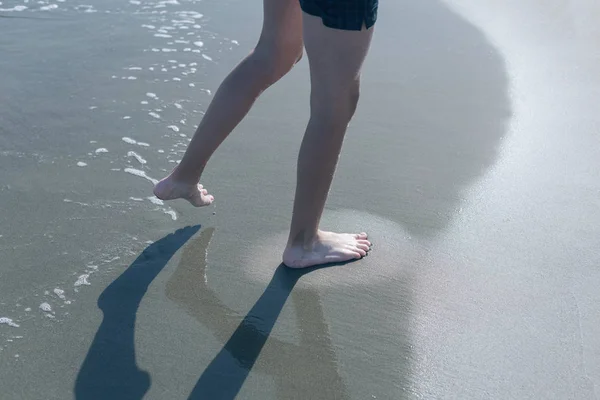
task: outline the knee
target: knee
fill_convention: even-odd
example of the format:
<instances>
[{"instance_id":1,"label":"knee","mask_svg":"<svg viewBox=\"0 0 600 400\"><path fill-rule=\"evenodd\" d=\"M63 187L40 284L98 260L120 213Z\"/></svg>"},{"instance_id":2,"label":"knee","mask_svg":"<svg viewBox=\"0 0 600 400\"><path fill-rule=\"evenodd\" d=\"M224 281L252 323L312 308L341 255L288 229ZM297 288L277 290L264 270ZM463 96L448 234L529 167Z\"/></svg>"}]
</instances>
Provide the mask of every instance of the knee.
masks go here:
<instances>
[{"instance_id":1,"label":"knee","mask_svg":"<svg viewBox=\"0 0 600 400\"><path fill-rule=\"evenodd\" d=\"M303 47L302 43L286 44L259 44L253 54L258 58L264 80L265 86L270 86L287 74L302 57L303 53Z\"/></svg>"},{"instance_id":2,"label":"knee","mask_svg":"<svg viewBox=\"0 0 600 400\"><path fill-rule=\"evenodd\" d=\"M318 87L312 89L312 115L333 124L345 126L349 123L356 111L360 96L360 83L359 78L344 82L337 82L331 81L331 84Z\"/></svg>"}]
</instances>

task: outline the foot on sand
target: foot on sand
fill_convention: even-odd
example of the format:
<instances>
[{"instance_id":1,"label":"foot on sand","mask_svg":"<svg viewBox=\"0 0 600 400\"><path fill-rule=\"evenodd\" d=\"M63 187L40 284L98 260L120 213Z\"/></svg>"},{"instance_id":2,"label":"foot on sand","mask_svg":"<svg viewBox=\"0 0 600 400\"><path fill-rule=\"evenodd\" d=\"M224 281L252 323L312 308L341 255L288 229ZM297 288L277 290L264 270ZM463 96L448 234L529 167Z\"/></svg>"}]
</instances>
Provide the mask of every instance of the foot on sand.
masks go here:
<instances>
[{"instance_id":1,"label":"foot on sand","mask_svg":"<svg viewBox=\"0 0 600 400\"><path fill-rule=\"evenodd\" d=\"M300 243L296 244L292 243L288 244L283 255L283 263L290 268L305 268L324 264L349 261L360 259L368 254L372 245L367 239L367 233L353 234L342 234L322 231L318 231L317 235L310 244Z\"/></svg>"},{"instance_id":2,"label":"foot on sand","mask_svg":"<svg viewBox=\"0 0 600 400\"><path fill-rule=\"evenodd\" d=\"M156 197L162 200L171 200L181 198L186 200L196 207L200 207L212 204L214 197L208 194L207 190L200 184L195 185L176 181L170 176L163 179L155 185L153 193Z\"/></svg>"}]
</instances>

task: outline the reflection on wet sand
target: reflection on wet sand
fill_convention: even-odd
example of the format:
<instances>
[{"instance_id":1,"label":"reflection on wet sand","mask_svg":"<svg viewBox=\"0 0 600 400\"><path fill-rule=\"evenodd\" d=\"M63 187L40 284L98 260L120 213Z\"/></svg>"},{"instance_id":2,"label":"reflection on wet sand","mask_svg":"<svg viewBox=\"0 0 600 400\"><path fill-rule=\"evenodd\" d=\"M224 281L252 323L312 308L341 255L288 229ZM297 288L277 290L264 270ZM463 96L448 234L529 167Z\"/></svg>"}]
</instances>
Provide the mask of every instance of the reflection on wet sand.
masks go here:
<instances>
[{"instance_id":1,"label":"reflection on wet sand","mask_svg":"<svg viewBox=\"0 0 600 400\"><path fill-rule=\"evenodd\" d=\"M348 399L347 391L338 372L336 358L317 292L312 290L294 291L293 301L298 317L300 344L287 343L269 336L286 302L299 279L311 270L304 271L292 270L280 265L263 293L246 316L242 317L223 303L209 286L206 278L207 252L214 229L206 229L185 248L179 265L166 286L167 296L184 308L187 312L209 328L225 344L199 378L189 398L194 399L214 398L233 399L238 393L259 357L265 361L257 366L259 370L272 376L276 382L277 398L286 398L291 393L319 393L323 398L336 399Z\"/></svg>"}]
</instances>

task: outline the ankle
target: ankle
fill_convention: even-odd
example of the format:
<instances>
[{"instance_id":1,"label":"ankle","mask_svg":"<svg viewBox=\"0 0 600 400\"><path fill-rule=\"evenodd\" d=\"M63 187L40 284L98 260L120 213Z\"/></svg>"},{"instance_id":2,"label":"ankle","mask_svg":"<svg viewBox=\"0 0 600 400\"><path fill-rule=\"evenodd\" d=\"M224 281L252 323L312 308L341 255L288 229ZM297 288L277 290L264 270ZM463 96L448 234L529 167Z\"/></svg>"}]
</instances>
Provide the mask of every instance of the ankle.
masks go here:
<instances>
[{"instance_id":1,"label":"ankle","mask_svg":"<svg viewBox=\"0 0 600 400\"><path fill-rule=\"evenodd\" d=\"M299 230L294 232L290 234L288 241L288 246L293 246L310 247L318 238L318 230L307 229Z\"/></svg>"},{"instance_id":2,"label":"ankle","mask_svg":"<svg viewBox=\"0 0 600 400\"><path fill-rule=\"evenodd\" d=\"M170 176L174 181L186 184L193 185L197 184L198 183L200 179L194 173L194 175L187 173L184 172L186 171L182 171L182 169L179 164L171 173Z\"/></svg>"}]
</instances>

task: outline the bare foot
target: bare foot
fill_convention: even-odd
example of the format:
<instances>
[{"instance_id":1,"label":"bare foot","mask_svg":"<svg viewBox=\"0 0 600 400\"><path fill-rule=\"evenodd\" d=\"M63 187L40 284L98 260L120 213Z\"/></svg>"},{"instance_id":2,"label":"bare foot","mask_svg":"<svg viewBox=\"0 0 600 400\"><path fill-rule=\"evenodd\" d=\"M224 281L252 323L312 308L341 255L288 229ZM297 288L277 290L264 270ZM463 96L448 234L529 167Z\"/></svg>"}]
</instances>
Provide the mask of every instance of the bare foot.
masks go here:
<instances>
[{"instance_id":1,"label":"bare foot","mask_svg":"<svg viewBox=\"0 0 600 400\"><path fill-rule=\"evenodd\" d=\"M195 185L177 181L172 178L172 176L168 176L157 183L154 188L154 195L161 200L171 200L181 198L186 200L196 207L200 207L209 205L214 201L214 197L208 194L207 190L200 184Z\"/></svg>"},{"instance_id":2,"label":"bare foot","mask_svg":"<svg viewBox=\"0 0 600 400\"><path fill-rule=\"evenodd\" d=\"M353 234L342 234L331 232L319 231L315 239L308 245L302 243L296 244L288 244L283 254L283 263L290 268L305 268L324 264L349 261L360 259L365 256L370 250L371 244L367 239L367 233Z\"/></svg>"}]
</instances>

